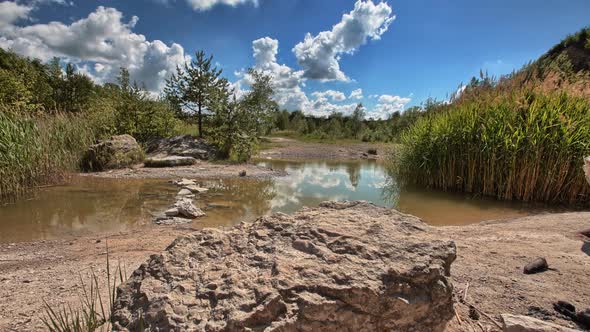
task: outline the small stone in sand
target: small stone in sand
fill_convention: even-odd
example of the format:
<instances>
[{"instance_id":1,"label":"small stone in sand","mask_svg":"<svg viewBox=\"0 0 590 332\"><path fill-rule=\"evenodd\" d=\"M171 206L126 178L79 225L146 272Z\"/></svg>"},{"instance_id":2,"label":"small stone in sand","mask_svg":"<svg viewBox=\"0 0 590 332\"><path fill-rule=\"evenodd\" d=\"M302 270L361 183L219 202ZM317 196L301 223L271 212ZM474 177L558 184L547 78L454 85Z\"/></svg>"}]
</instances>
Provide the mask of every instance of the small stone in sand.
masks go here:
<instances>
[{"instance_id":1,"label":"small stone in sand","mask_svg":"<svg viewBox=\"0 0 590 332\"><path fill-rule=\"evenodd\" d=\"M546 271L549 267L547 262L545 258L538 258L526 265L523 270L524 274L534 274Z\"/></svg>"}]
</instances>

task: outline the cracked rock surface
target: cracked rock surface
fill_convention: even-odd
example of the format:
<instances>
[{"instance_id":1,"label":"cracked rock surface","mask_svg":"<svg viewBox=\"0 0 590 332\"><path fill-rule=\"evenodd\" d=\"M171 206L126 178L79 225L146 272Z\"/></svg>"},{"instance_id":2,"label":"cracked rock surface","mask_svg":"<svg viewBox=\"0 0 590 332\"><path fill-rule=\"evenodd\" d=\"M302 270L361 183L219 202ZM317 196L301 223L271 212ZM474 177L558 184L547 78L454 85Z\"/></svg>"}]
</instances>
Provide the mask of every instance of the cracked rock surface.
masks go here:
<instances>
[{"instance_id":1,"label":"cracked rock surface","mask_svg":"<svg viewBox=\"0 0 590 332\"><path fill-rule=\"evenodd\" d=\"M161 254L153 255L135 271L128 281L119 288L114 312L115 330L136 331L142 326L150 331L414 331L442 331L448 320L453 317L452 286L449 279L450 266L457 256L454 242L436 240L435 231L415 217L363 202L326 202L315 208L305 208L293 215L277 214L261 218L252 224L243 224L227 230L205 229L177 239Z\"/></svg>"}]
</instances>

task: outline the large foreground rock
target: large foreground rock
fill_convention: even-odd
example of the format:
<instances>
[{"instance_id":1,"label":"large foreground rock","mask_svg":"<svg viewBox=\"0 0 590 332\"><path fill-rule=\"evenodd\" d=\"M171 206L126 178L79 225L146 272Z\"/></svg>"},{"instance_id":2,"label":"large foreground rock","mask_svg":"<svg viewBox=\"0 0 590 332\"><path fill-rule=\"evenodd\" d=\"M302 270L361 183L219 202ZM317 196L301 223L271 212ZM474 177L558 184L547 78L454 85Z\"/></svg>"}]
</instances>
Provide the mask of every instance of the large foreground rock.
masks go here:
<instances>
[{"instance_id":1,"label":"large foreground rock","mask_svg":"<svg viewBox=\"0 0 590 332\"><path fill-rule=\"evenodd\" d=\"M362 202L326 202L317 208L305 209L291 216L280 214L261 218L252 224L244 224L227 230L207 229L176 239L163 253L153 256L136 270L128 281L119 288L114 313L115 327L120 330L137 330L140 324L152 331L434 331L440 331L453 314L452 299L452 286L448 278L451 264L455 258L455 245L451 242L429 240L432 230L415 217Z\"/></svg>"},{"instance_id":2,"label":"large foreground rock","mask_svg":"<svg viewBox=\"0 0 590 332\"><path fill-rule=\"evenodd\" d=\"M100 171L110 169L115 169L129 166L141 162L144 156L142 149L134 138L129 135L117 135L105 140L100 141L96 144L90 146L82 159L82 169L89 171Z\"/></svg>"},{"instance_id":3,"label":"large foreground rock","mask_svg":"<svg viewBox=\"0 0 590 332\"><path fill-rule=\"evenodd\" d=\"M191 157L196 159L207 160L215 156L217 152L215 148L204 140L196 138L190 135L184 135L182 136L177 136L169 138L162 138L153 140L147 144L147 151L150 155L163 156L169 155L172 156L180 156Z\"/></svg>"}]
</instances>

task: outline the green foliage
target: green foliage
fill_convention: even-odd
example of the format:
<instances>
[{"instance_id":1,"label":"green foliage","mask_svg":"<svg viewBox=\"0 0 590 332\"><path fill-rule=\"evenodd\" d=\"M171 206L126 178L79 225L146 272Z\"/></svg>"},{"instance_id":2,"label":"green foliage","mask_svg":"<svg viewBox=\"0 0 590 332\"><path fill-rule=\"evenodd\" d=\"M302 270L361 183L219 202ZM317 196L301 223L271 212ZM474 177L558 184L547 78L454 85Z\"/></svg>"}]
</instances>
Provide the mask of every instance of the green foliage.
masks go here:
<instances>
[{"instance_id":1,"label":"green foliage","mask_svg":"<svg viewBox=\"0 0 590 332\"><path fill-rule=\"evenodd\" d=\"M259 143L259 136L271 127L272 113L276 108L276 104L271 98L274 92L271 83L270 77L257 72L250 70L249 74L253 82L250 90L242 99L238 100L234 91L230 89L227 81L222 80L212 95L210 106L212 113L211 122L212 126L211 133L212 142L219 148L220 157L239 162L247 161L257 150Z\"/></svg>"},{"instance_id":2,"label":"green foliage","mask_svg":"<svg viewBox=\"0 0 590 332\"><path fill-rule=\"evenodd\" d=\"M186 111L196 114L199 128L199 137L203 138L203 123L204 111L213 107L212 102L212 95L223 81L220 77L222 70L212 66L213 55L207 58L204 51L200 51L195 54L195 60L185 63L182 67L178 66L176 69L176 74L171 76L166 82L164 93L168 102L172 105L178 114L181 115Z\"/></svg>"},{"instance_id":3,"label":"green foliage","mask_svg":"<svg viewBox=\"0 0 590 332\"><path fill-rule=\"evenodd\" d=\"M129 73L125 68L121 68L121 72L119 76L119 91L114 95L115 121L114 129L117 134L128 134L134 137L140 142L145 142L150 139L160 137L165 137L173 133L178 121L175 117L174 112L167 102L150 99L147 92L143 89L138 87L136 83L130 85L129 78Z\"/></svg>"},{"instance_id":4,"label":"green foliage","mask_svg":"<svg viewBox=\"0 0 590 332\"><path fill-rule=\"evenodd\" d=\"M395 142L401 133L412 124L420 117L434 110L440 103L432 102L422 107L413 107L407 110L402 113L398 112L391 114L389 118L385 120L366 119L366 115L364 107L360 103L356 108L351 115L344 115L340 113L334 113L324 118L320 117L308 116L299 111L289 112L285 110L273 112L273 124L275 130L295 132L301 137L323 141L345 140L360 140L364 142Z\"/></svg>"},{"instance_id":5,"label":"green foliage","mask_svg":"<svg viewBox=\"0 0 590 332\"><path fill-rule=\"evenodd\" d=\"M557 92L545 94L523 88L507 94L498 94L492 89L459 101L449 106L444 110L421 119L402 136L403 148L398 157L396 170L407 181L445 190L458 191L497 197L501 199L589 205L590 201L590 189L585 180L581 166L581 159L590 153L590 105L586 99L573 97Z\"/></svg>"}]
</instances>

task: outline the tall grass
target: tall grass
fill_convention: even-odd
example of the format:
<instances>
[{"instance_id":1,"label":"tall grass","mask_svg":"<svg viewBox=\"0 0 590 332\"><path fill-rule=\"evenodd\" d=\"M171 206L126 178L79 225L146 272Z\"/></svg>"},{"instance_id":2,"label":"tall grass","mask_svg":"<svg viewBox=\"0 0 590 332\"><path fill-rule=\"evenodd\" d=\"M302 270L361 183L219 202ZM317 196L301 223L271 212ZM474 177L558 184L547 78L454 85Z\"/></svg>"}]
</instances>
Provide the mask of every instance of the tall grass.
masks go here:
<instances>
[{"instance_id":1,"label":"tall grass","mask_svg":"<svg viewBox=\"0 0 590 332\"><path fill-rule=\"evenodd\" d=\"M590 205L590 186L586 183L582 169L583 157L590 154L590 104L587 98L569 96L562 92L545 93L522 87L506 92L499 92L493 88L481 90L470 98L463 98L449 105L443 110L423 118L401 136L403 146L397 157L395 170L407 181L449 191L459 191L496 197L500 199Z\"/></svg>"},{"instance_id":2,"label":"tall grass","mask_svg":"<svg viewBox=\"0 0 590 332\"><path fill-rule=\"evenodd\" d=\"M85 117L71 115L39 115L35 116L22 112L15 112L0 105L0 150L0 198L11 197L25 192L28 188L38 186L55 183L63 179L69 171L76 170L82 153L95 138L93 127Z\"/></svg>"}]
</instances>

